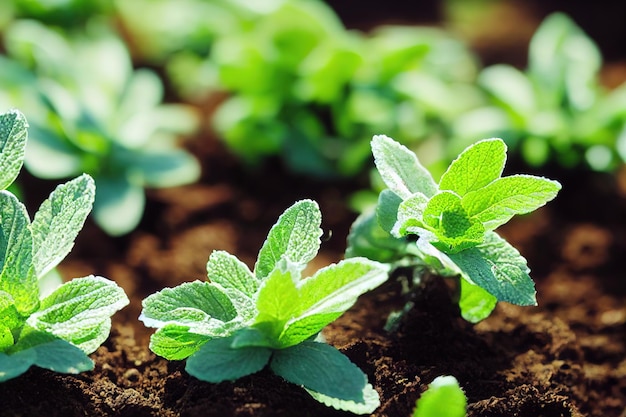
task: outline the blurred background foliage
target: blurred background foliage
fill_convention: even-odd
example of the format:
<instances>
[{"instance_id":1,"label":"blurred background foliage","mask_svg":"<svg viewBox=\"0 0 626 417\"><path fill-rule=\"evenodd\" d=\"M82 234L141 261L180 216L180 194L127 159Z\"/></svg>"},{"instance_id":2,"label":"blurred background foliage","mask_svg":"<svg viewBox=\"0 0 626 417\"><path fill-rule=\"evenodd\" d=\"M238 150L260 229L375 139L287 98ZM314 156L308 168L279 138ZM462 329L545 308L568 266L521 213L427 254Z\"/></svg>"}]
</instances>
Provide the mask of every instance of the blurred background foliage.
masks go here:
<instances>
[{"instance_id":1,"label":"blurred background foliage","mask_svg":"<svg viewBox=\"0 0 626 417\"><path fill-rule=\"evenodd\" d=\"M220 139L247 166L252 168L279 161L291 172L321 180L349 179L366 176L371 168L369 141L374 134L385 134L409 146L437 174L468 144L487 137L503 137L511 151L532 167L555 162L563 167L613 172L626 161L626 77L624 67L609 74L602 56L605 52L615 61L626 58L624 38L622 6L584 8L581 1L436 0L413 3L390 0L384 4L339 0L66 0L4 0L0 5L0 34L3 44L0 59L0 107L20 107L33 126L27 167L33 175L48 178L70 177L82 170L100 178L101 206L115 208L95 218L110 234L123 234L135 227L143 211L143 188L173 186L198 180L199 164L179 146L181 136L207 141L207 133ZM122 226L109 226L123 210L114 200L135 201L133 220ZM603 42L606 52L576 23L595 16L608 27L588 26ZM196 130L203 123L211 127L210 132Z\"/></svg>"}]
</instances>

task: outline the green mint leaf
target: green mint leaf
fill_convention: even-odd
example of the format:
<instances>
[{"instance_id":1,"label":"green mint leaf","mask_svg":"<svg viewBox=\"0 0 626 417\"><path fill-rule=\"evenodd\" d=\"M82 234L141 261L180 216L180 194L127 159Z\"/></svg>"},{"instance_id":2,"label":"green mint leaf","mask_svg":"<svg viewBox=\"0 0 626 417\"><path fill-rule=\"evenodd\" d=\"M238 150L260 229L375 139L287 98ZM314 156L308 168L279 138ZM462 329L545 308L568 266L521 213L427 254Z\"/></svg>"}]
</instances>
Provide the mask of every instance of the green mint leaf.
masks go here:
<instances>
[{"instance_id":1,"label":"green mint leaf","mask_svg":"<svg viewBox=\"0 0 626 417\"><path fill-rule=\"evenodd\" d=\"M210 256L207 265L207 274L211 282L219 283L223 288L236 290L249 297L253 297L257 291L259 286L259 282L247 266L236 257L224 251L214 251Z\"/></svg>"},{"instance_id":2,"label":"green mint leaf","mask_svg":"<svg viewBox=\"0 0 626 417\"><path fill-rule=\"evenodd\" d=\"M87 353L93 352L108 336L110 328L110 316L129 303L124 291L112 281L98 276L88 276L67 282L41 301L40 309L28 318L27 323L33 328L56 336L77 346Z\"/></svg>"},{"instance_id":3,"label":"green mint leaf","mask_svg":"<svg viewBox=\"0 0 626 417\"><path fill-rule=\"evenodd\" d=\"M4 324L0 324L0 352L4 352L8 348L14 344L14 338L12 333L11 328Z\"/></svg>"},{"instance_id":4,"label":"green mint leaf","mask_svg":"<svg viewBox=\"0 0 626 417\"><path fill-rule=\"evenodd\" d=\"M288 348L275 351L270 364L272 371L286 380L310 390L332 398L359 403L365 403L363 388L368 384L366 375L344 355L331 345L310 341L306 341L302 343Z\"/></svg>"},{"instance_id":5,"label":"green mint leaf","mask_svg":"<svg viewBox=\"0 0 626 417\"><path fill-rule=\"evenodd\" d=\"M523 214L531 212L544 205L549 201L555 198L561 186L558 182L544 178L528 175L514 175L500 178L480 189L469 193L463 197L462 202L463 206L469 215L483 223L486 230L492 230L505 223L516 214Z\"/></svg>"},{"instance_id":6,"label":"green mint leaf","mask_svg":"<svg viewBox=\"0 0 626 417\"><path fill-rule=\"evenodd\" d=\"M428 388L417 401L413 417L462 417L466 416L467 399L457 380L452 376L439 376L432 381Z\"/></svg>"},{"instance_id":7,"label":"green mint leaf","mask_svg":"<svg viewBox=\"0 0 626 417\"><path fill-rule=\"evenodd\" d=\"M447 253L457 252L482 242L485 231L482 223L478 220L470 217L462 205L461 198L455 193L448 191L441 191L430 199L427 204L423 214L423 222L431 229L442 244L442 249Z\"/></svg>"},{"instance_id":8,"label":"green mint leaf","mask_svg":"<svg viewBox=\"0 0 626 417\"><path fill-rule=\"evenodd\" d=\"M459 305L462 317L469 322L474 323L478 323L489 316L496 306L498 299L479 286L471 283L465 279L460 279L460 294Z\"/></svg>"},{"instance_id":9,"label":"green mint leaf","mask_svg":"<svg viewBox=\"0 0 626 417\"><path fill-rule=\"evenodd\" d=\"M23 324L24 320L23 316L20 315L15 305L15 302L13 298L9 293L0 290L0 324L4 325L10 329L14 329L19 327ZM0 351L2 350L0 347Z\"/></svg>"},{"instance_id":10,"label":"green mint leaf","mask_svg":"<svg viewBox=\"0 0 626 417\"><path fill-rule=\"evenodd\" d=\"M227 295L218 287L207 282L195 281L186 283L173 288L166 288L144 299L142 304L143 308L140 318L147 327L161 327L168 324L175 324L189 327L190 332L208 336L227 336L238 327L242 326L236 311Z\"/></svg>"},{"instance_id":11,"label":"green mint leaf","mask_svg":"<svg viewBox=\"0 0 626 417\"><path fill-rule=\"evenodd\" d=\"M346 258L363 257L380 262L391 262L398 258L398 254L405 252L407 244L404 240L395 238L381 228L374 212L361 214L352 225L347 241L348 245L345 255Z\"/></svg>"},{"instance_id":12,"label":"green mint leaf","mask_svg":"<svg viewBox=\"0 0 626 417\"><path fill-rule=\"evenodd\" d=\"M424 225L422 221L425 210L428 205L429 200L423 193L416 193L403 201L397 208L397 219L390 232L394 236L399 238L407 235L407 228L412 227L424 228Z\"/></svg>"},{"instance_id":13,"label":"green mint leaf","mask_svg":"<svg viewBox=\"0 0 626 417\"><path fill-rule=\"evenodd\" d=\"M378 135L373 137L371 144L372 151L377 169L388 188L403 199L405 199L415 193L420 192L429 197L433 196L437 192L438 188L430 173L419 161L416 155L406 147L386 136L382 135Z\"/></svg>"},{"instance_id":14,"label":"green mint leaf","mask_svg":"<svg viewBox=\"0 0 626 417\"><path fill-rule=\"evenodd\" d=\"M281 258L285 257L292 263L304 266L315 257L320 246L320 238L322 234L321 226L321 213L316 202L311 200L303 200L297 202L285 211L279 218L277 222L271 229L259 253L255 268L255 274L258 279L263 279L267 277Z\"/></svg>"},{"instance_id":15,"label":"green mint leaf","mask_svg":"<svg viewBox=\"0 0 626 417\"><path fill-rule=\"evenodd\" d=\"M191 375L203 381L214 383L231 380L235 380L241 377L255 373L263 369L269 361L272 354L272 350L265 347L247 346L249 347L235 348L231 348L232 337L224 338L214 339L207 342L195 353L188 358L186 364L186 371Z\"/></svg>"},{"instance_id":16,"label":"green mint leaf","mask_svg":"<svg viewBox=\"0 0 626 417\"><path fill-rule=\"evenodd\" d=\"M254 325L265 333L270 340L278 341L286 323L297 313L300 298L295 281L299 276L298 271L288 268L286 262L281 262L282 266L274 269L262 284L259 290L256 302L258 312ZM294 280L294 273L298 275Z\"/></svg>"},{"instance_id":17,"label":"green mint leaf","mask_svg":"<svg viewBox=\"0 0 626 417\"><path fill-rule=\"evenodd\" d=\"M0 382L4 382L20 375L27 371L35 362L36 358L36 353L32 350L24 350L26 351L21 351L14 354L10 354L0 353Z\"/></svg>"},{"instance_id":18,"label":"green mint leaf","mask_svg":"<svg viewBox=\"0 0 626 417\"><path fill-rule=\"evenodd\" d=\"M16 197L8 191L2 190L0 194L0 290L11 295L18 311L22 314L28 314L37 308L39 301L39 290L36 275L32 264L33 240L30 228L30 221L24 205L18 201Z\"/></svg>"},{"instance_id":19,"label":"green mint leaf","mask_svg":"<svg viewBox=\"0 0 626 417\"><path fill-rule=\"evenodd\" d=\"M525 260L517 250L494 232L490 232L486 234L484 243L472 248L453 254L448 254L449 258L456 264L461 271L463 276L471 282L478 285L495 297L500 301L504 301L519 305L536 305L535 290L534 284L529 275L530 271Z\"/></svg>"},{"instance_id":20,"label":"green mint leaf","mask_svg":"<svg viewBox=\"0 0 626 417\"><path fill-rule=\"evenodd\" d=\"M350 412L358 415L371 414L380 406L380 400L378 392L373 388L371 384L366 384L363 388L363 401L359 402L342 400L318 393L305 388L306 391L316 400L328 406L336 409Z\"/></svg>"},{"instance_id":21,"label":"green mint leaf","mask_svg":"<svg viewBox=\"0 0 626 417\"><path fill-rule=\"evenodd\" d=\"M166 324L155 332L150 339L150 349L156 354L169 360L183 360L199 350L201 346L211 339L212 337L191 332L190 327L176 324Z\"/></svg>"},{"instance_id":22,"label":"green mint leaf","mask_svg":"<svg viewBox=\"0 0 626 417\"><path fill-rule=\"evenodd\" d=\"M74 241L92 208L95 195L95 185L93 179L89 176L84 174L79 177L57 187L43 203L35 215L32 225L32 230L34 246L34 252L33 261L38 279L42 277L59 263L72 249Z\"/></svg>"},{"instance_id":23,"label":"green mint leaf","mask_svg":"<svg viewBox=\"0 0 626 417\"><path fill-rule=\"evenodd\" d=\"M500 177L502 173L506 160L506 144L500 139L487 139L475 143L464 150L450 165L441 178L439 184L439 189L452 191L461 197L472 191L478 190Z\"/></svg>"},{"instance_id":24,"label":"green mint leaf","mask_svg":"<svg viewBox=\"0 0 626 417\"><path fill-rule=\"evenodd\" d=\"M279 339L280 347L287 347L301 342L316 334L351 307L360 295L377 287L388 279L388 266L363 258L351 258L321 269L313 276L301 281L298 290L299 296L294 304L296 308Z\"/></svg>"},{"instance_id":25,"label":"green mint leaf","mask_svg":"<svg viewBox=\"0 0 626 417\"><path fill-rule=\"evenodd\" d=\"M24 159L27 136L27 128L28 124L24 116L18 110L11 110L0 115L0 189L4 190L15 181L22 167Z\"/></svg>"},{"instance_id":26,"label":"green mint leaf","mask_svg":"<svg viewBox=\"0 0 626 417\"><path fill-rule=\"evenodd\" d=\"M387 232L391 232L396 222L398 215L399 207L404 200L394 192L389 189L383 189L379 195L376 211L377 218L381 228Z\"/></svg>"}]
</instances>

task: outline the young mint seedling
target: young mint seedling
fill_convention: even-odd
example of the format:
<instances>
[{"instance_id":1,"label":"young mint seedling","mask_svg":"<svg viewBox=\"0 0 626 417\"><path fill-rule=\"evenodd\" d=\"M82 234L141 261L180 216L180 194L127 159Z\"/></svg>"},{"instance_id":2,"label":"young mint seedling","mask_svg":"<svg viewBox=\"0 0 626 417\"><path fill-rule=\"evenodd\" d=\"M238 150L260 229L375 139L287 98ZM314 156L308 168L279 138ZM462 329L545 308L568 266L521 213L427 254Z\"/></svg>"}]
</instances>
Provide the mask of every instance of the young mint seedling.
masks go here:
<instances>
[{"instance_id":1,"label":"young mint seedling","mask_svg":"<svg viewBox=\"0 0 626 417\"><path fill-rule=\"evenodd\" d=\"M109 316L129 303L122 289L113 282L101 277L91 276L73 280L62 285L40 300L39 281L69 253L76 237L93 205L95 190L94 181L86 173L67 183L58 186L42 204L31 222L25 207L7 188L16 178L22 166L27 138L27 123L21 112L11 111L0 115L0 357L0 383L23 373L34 365L62 373L76 373L92 369L94 364L87 355L95 350L108 336L111 324Z\"/></svg>"},{"instance_id":2,"label":"young mint seedling","mask_svg":"<svg viewBox=\"0 0 626 417\"><path fill-rule=\"evenodd\" d=\"M146 298L140 318L147 326L159 328L151 338L150 348L157 354L171 360L187 358L186 371L202 380L215 383L239 378L259 371L268 365L272 371L286 380L303 387L317 400L329 406L362 414L371 413L379 404L378 394L367 381L367 376L335 348L315 340L320 331L350 308L361 294L378 286L387 279L388 267L383 264L363 258L353 258L322 268L310 277L302 279L303 270L319 251L321 233L321 215L317 202L303 199L287 209L271 229L260 251L253 271L231 254L223 251L212 252L207 264L208 282L196 281L165 289Z\"/></svg>"},{"instance_id":3,"label":"young mint seedling","mask_svg":"<svg viewBox=\"0 0 626 417\"><path fill-rule=\"evenodd\" d=\"M438 275L460 277L460 306L463 317L474 323L488 316L499 300L521 305L536 305L535 290L525 259L509 244L493 230L505 223L515 215L528 213L542 206L555 197L561 187L559 183L545 178L527 175L501 176L506 160L506 144L500 139L482 140L469 147L454 160L442 176L438 184L410 150L386 136L375 136L372 141L372 149L378 171L388 188L380 193L376 214L363 215L355 224L349 238L348 256L365 254L381 261L413 266L415 271L414 281L419 281L426 270Z\"/></svg>"},{"instance_id":4,"label":"young mint seedling","mask_svg":"<svg viewBox=\"0 0 626 417\"><path fill-rule=\"evenodd\" d=\"M452 376L439 376L432 381L428 388L417 401L415 410L412 417L465 417L466 413L467 399L456 378Z\"/></svg>"}]
</instances>

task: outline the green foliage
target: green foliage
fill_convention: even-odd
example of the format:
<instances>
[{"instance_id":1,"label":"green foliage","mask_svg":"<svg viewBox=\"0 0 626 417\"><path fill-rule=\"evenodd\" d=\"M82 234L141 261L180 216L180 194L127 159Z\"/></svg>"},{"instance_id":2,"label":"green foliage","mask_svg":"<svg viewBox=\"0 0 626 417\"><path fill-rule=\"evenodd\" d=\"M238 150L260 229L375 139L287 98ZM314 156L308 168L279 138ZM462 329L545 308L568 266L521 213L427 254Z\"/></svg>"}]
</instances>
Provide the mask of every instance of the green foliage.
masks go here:
<instances>
[{"instance_id":1,"label":"green foliage","mask_svg":"<svg viewBox=\"0 0 626 417\"><path fill-rule=\"evenodd\" d=\"M509 244L495 233L495 229L517 215L531 212L555 198L561 187L559 183L545 178L526 175L501 176L506 160L506 146L501 139L489 139L480 141L467 148L453 161L437 183L410 150L391 139L383 135L372 138L372 149L377 169L388 188L380 193L376 213L365 213L355 224L349 238L347 256L374 255L374 259L420 270L427 269L437 275L461 278L459 303L462 315L469 321L476 322L488 316L498 300L521 305L536 305L535 291L525 259ZM393 237L400 242L394 244Z\"/></svg>"},{"instance_id":2,"label":"green foliage","mask_svg":"<svg viewBox=\"0 0 626 417\"><path fill-rule=\"evenodd\" d=\"M122 289L113 282L101 277L91 276L72 280L55 289L48 295L41 299L40 282L70 251L75 239L92 207L95 195L94 181L86 173L57 187L42 204L31 222L25 207L11 192L5 190L17 176L22 166L27 139L27 123L22 114L15 110L0 115L0 164L3 168L0 177L1 188L0 195L0 382L19 376L33 365L59 372L76 373L92 369L94 364L88 357L108 336L111 324L110 316L127 304L128 300Z\"/></svg>"},{"instance_id":3,"label":"green foliage","mask_svg":"<svg viewBox=\"0 0 626 417\"><path fill-rule=\"evenodd\" d=\"M98 187L94 208L94 220L110 235L119 235L129 232L137 226L143 214L145 202L144 188L162 188L189 183L198 179L200 172L199 164L190 154L177 146L177 135L193 130L197 119L189 109L180 105L163 104L163 86L155 74L147 69L134 70L125 46L107 30L95 25L89 34L69 38L34 21L19 21L12 24L5 33L6 46L13 61L2 70L2 78L10 86L15 79L22 80L19 86L20 95L4 98L12 105L18 104L31 114L31 132L25 164L28 170L36 176L51 179L67 178L86 172L94 178Z\"/></svg>"},{"instance_id":4,"label":"green foliage","mask_svg":"<svg viewBox=\"0 0 626 417\"><path fill-rule=\"evenodd\" d=\"M150 349L168 359L187 359L186 371L197 378L214 383L237 379L267 367L288 381L304 387L314 398L330 406L363 414L370 413L379 405L378 396L361 371L336 349L314 339L322 329L350 308L361 294L374 288L387 279L388 268L384 265L364 258L353 258L330 265L303 279L303 270L319 251L321 233L321 214L316 202L303 199L287 209L271 229L260 251L253 271L231 254L223 251L213 251L207 263L208 282L196 281L165 289L146 298L140 318L146 325L158 329L151 338Z\"/></svg>"},{"instance_id":5,"label":"green foliage","mask_svg":"<svg viewBox=\"0 0 626 417\"><path fill-rule=\"evenodd\" d=\"M452 376L439 376L432 381L428 388L417 401L415 410L412 417L465 417L467 401L466 397L457 380Z\"/></svg>"},{"instance_id":6,"label":"green foliage","mask_svg":"<svg viewBox=\"0 0 626 417\"><path fill-rule=\"evenodd\" d=\"M485 92L488 102L460 117L455 123L454 129L459 148L476 137L503 137L515 152L520 152L525 161L532 165L543 165L552 159L566 167L585 165L595 170L610 171L626 161L626 110L626 83L609 92L600 84L599 75L602 64L600 51L593 41L566 14L556 13L547 17L535 33L529 45L528 68L523 72L509 65L499 64L483 69L477 80L478 86Z\"/></svg>"}]
</instances>

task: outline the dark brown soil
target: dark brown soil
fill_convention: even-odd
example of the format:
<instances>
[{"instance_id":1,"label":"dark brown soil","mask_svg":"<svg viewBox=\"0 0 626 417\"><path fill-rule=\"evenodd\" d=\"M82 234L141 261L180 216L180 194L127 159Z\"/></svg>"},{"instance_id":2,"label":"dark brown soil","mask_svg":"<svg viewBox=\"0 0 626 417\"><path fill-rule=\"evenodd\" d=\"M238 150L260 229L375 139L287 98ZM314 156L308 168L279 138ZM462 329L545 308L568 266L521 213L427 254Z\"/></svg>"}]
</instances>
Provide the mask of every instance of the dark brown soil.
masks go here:
<instances>
[{"instance_id":1,"label":"dark brown soil","mask_svg":"<svg viewBox=\"0 0 626 417\"><path fill-rule=\"evenodd\" d=\"M528 258L538 290L539 306L530 308L501 304L490 318L475 326L463 321L451 300L446 284L436 279L419 295L416 305L397 333L389 334L382 329L389 312L402 306L399 283L391 281L360 299L357 305L324 331L325 336L363 369L383 400L375 416L409 416L417 398L436 375L451 374L458 378L469 398L469 416L562 417L567 416L626 417L626 280L623 267L626 250L626 196L623 176L549 172L563 181L564 189L556 201L531 216L516 219L500 231ZM154 291L205 276L205 263L212 249L226 249L252 265L265 235L279 214L297 199L314 198L321 204L327 236L314 268L341 259L349 226L355 216L345 206L347 194L363 184L321 184L290 176L277 166L246 172L214 142L209 140L191 147L204 163L205 173L200 185L149 193L149 210L140 228L128 237L113 240L88 223L61 269L66 277L100 274L116 280L130 294L131 305L115 316L111 338L92 355L96 370L76 376L61 375L35 368L15 379L0 385L0 416L328 416L348 415L322 406L298 388L265 371L234 382L215 384L200 382L184 372L184 362L169 362L148 351L149 330L137 321L141 299ZM45 195L34 191L53 187L24 176L33 207Z\"/></svg>"}]
</instances>

